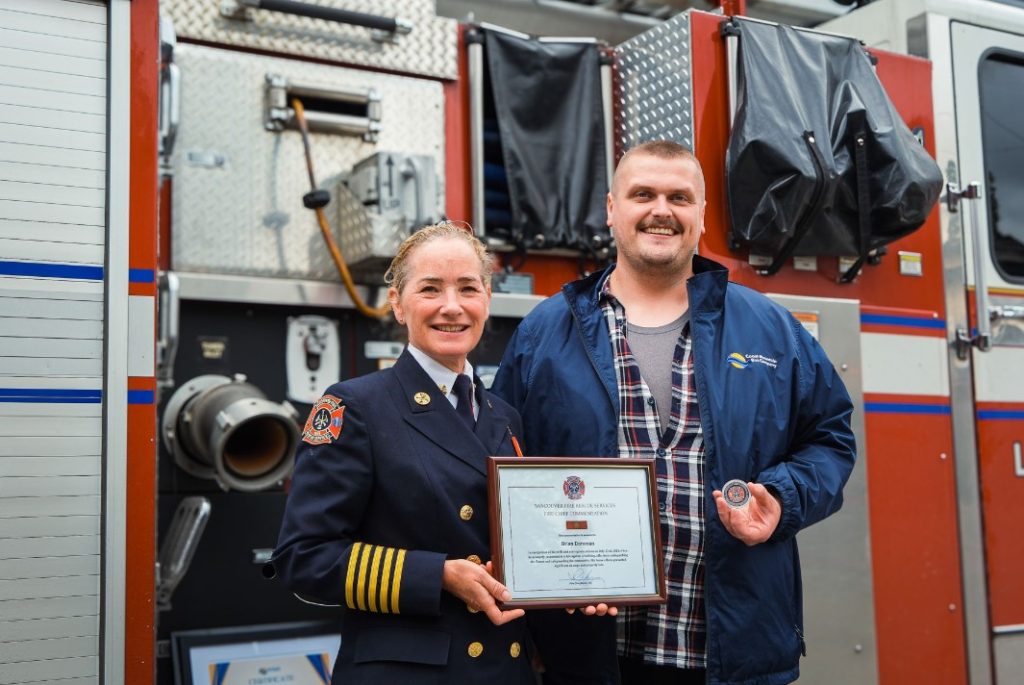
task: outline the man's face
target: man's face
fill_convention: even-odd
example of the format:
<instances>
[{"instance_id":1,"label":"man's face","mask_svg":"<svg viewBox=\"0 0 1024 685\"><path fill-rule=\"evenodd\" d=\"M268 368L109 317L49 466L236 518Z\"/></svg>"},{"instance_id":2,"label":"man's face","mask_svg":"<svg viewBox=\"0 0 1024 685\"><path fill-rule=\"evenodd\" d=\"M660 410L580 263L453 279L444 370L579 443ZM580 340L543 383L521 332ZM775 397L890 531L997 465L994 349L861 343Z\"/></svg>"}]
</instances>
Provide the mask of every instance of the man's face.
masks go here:
<instances>
[{"instance_id":1,"label":"man's face","mask_svg":"<svg viewBox=\"0 0 1024 685\"><path fill-rule=\"evenodd\" d=\"M617 246L619 263L639 274L671 274L688 275L700 235L704 232L704 195L697 166L687 158L663 158L645 154L636 154L624 159L616 171L612 189L607 198L608 224L612 229Z\"/></svg>"}]
</instances>

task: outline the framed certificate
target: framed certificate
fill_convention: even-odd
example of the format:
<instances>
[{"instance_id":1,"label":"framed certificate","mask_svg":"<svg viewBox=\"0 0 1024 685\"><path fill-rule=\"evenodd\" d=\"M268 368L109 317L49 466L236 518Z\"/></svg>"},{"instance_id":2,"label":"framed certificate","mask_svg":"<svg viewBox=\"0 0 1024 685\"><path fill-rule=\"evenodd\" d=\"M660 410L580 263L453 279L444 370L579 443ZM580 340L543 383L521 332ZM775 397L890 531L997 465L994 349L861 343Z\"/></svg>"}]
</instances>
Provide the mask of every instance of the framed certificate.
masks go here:
<instances>
[{"instance_id":1,"label":"framed certificate","mask_svg":"<svg viewBox=\"0 0 1024 685\"><path fill-rule=\"evenodd\" d=\"M175 685L250 685L254 683L287 683L291 685L329 685L336 655L340 645L340 625L336 620L181 631L171 633L171 651Z\"/></svg>"},{"instance_id":2,"label":"framed certificate","mask_svg":"<svg viewBox=\"0 0 1024 685\"><path fill-rule=\"evenodd\" d=\"M502 606L513 608L581 607L602 602L615 606L664 603L667 599L653 459L502 457L490 457L488 465L488 492L492 558L495 576L509 588L513 598Z\"/></svg>"}]
</instances>

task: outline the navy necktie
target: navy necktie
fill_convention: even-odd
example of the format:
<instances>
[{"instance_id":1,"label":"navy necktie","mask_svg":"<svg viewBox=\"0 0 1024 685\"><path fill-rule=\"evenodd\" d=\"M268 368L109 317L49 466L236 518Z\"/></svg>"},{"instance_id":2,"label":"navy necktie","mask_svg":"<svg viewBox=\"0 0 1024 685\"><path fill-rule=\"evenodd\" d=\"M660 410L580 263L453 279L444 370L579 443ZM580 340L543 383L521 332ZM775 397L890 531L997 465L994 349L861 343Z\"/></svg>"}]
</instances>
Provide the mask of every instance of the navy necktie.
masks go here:
<instances>
[{"instance_id":1,"label":"navy necktie","mask_svg":"<svg viewBox=\"0 0 1024 685\"><path fill-rule=\"evenodd\" d=\"M475 420L473 414L471 393L472 395L472 381L466 374L460 374L456 379L453 386L453 391L457 399L456 411L459 416L466 424L471 431L475 429Z\"/></svg>"}]
</instances>

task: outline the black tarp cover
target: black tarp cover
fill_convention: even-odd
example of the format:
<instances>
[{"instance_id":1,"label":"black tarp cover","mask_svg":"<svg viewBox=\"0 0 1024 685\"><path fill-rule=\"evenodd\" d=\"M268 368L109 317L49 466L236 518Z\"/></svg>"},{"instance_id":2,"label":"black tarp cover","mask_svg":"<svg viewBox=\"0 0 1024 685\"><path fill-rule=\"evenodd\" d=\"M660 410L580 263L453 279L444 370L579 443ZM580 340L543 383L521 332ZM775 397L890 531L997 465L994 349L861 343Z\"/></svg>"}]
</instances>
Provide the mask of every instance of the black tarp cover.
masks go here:
<instances>
[{"instance_id":1,"label":"black tarp cover","mask_svg":"<svg viewBox=\"0 0 1024 685\"><path fill-rule=\"evenodd\" d=\"M734 245L750 247L751 252L775 256L788 247L791 255L861 255L914 231L923 223L942 190L941 170L897 114L873 70L869 57L856 40L752 21L734 20L739 29L740 97L726 158L728 200ZM870 212L865 225L859 225L857 175L854 150L858 132L863 132L868 194L859 200ZM806 235L791 246L785 244L800 230L801 222L808 223ZM816 157L824 163L824 173L817 173Z\"/></svg>"},{"instance_id":2,"label":"black tarp cover","mask_svg":"<svg viewBox=\"0 0 1024 685\"><path fill-rule=\"evenodd\" d=\"M486 29L485 51L500 133L511 204L512 236L526 247L539 246L535 236L543 235L543 247L592 248L594 236L606 238L605 199L608 193L599 47L594 43L544 42Z\"/></svg>"}]
</instances>

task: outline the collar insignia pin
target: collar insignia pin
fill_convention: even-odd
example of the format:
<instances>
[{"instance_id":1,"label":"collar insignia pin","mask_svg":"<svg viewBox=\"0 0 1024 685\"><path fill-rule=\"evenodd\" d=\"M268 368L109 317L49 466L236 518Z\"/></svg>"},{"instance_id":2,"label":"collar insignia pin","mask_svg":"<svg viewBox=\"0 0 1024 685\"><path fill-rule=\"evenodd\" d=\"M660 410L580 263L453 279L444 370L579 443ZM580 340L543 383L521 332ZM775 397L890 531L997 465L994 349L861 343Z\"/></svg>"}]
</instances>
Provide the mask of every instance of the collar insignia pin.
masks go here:
<instances>
[{"instance_id":1,"label":"collar insignia pin","mask_svg":"<svg viewBox=\"0 0 1024 685\"><path fill-rule=\"evenodd\" d=\"M429 395L425 392L417 392L413 398L416 403L424 406L429 404L431 400Z\"/></svg>"}]
</instances>

